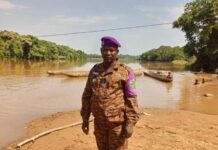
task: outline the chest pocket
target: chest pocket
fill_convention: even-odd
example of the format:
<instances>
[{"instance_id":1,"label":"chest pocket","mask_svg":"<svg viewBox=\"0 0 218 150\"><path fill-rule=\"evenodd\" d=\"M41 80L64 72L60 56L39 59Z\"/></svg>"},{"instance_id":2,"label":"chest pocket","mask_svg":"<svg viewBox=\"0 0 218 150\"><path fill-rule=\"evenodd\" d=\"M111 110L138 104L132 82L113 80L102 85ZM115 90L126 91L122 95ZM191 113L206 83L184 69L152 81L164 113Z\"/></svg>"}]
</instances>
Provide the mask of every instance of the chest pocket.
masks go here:
<instances>
[{"instance_id":1,"label":"chest pocket","mask_svg":"<svg viewBox=\"0 0 218 150\"><path fill-rule=\"evenodd\" d=\"M109 88L111 89L115 89L114 90L123 88L123 85L124 79L122 75L122 74L119 73L119 72L115 72L108 77L109 79L109 86L110 84Z\"/></svg>"},{"instance_id":2,"label":"chest pocket","mask_svg":"<svg viewBox=\"0 0 218 150\"><path fill-rule=\"evenodd\" d=\"M119 72L113 72L103 75L94 75L94 73L91 77L92 89L96 96L108 98L107 97L110 95L115 93L116 91L124 89L123 84L125 80L125 75L123 75Z\"/></svg>"}]
</instances>

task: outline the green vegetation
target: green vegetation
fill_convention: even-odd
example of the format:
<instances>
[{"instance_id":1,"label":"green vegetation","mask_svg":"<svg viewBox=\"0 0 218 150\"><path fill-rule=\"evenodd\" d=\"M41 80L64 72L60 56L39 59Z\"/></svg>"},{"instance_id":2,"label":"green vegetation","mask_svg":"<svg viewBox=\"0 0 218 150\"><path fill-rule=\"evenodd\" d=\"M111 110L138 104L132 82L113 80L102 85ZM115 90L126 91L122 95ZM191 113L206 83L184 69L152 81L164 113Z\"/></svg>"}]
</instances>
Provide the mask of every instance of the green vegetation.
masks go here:
<instances>
[{"instance_id":1,"label":"green vegetation","mask_svg":"<svg viewBox=\"0 0 218 150\"><path fill-rule=\"evenodd\" d=\"M119 54L118 58L119 56L119 60L121 60L123 62L128 62L128 61L132 62L137 61L138 57L138 56L127 55L126 53L126 55L120 54ZM89 60L94 61L102 61L102 59L101 55L97 54L89 54L88 57Z\"/></svg>"},{"instance_id":2,"label":"green vegetation","mask_svg":"<svg viewBox=\"0 0 218 150\"><path fill-rule=\"evenodd\" d=\"M46 41L44 40L40 40L37 38L33 36L29 35L19 35L18 33L6 31L0 31L0 59L7 58L23 59L44 60L55 60L59 59L76 60L86 59L87 56L83 51L79 50L75 50L67 46L60 45L54 44L56 43Z\"/></svg>"},{"instance_id":3,"label":"green vegetation","mask_svg":"<svg viewBox=\"0 0 218 150\"><path fill-rule=\"evenodd\" d=\"M125 55L121 54L119 55L119 59L120 59L125 62L126 61L132 61L130 62L135 61L139 59L139 56L134 56L126 54Z\"/></svg>"},{"instance_id":4,"label":"green vegetation","mask_svg":"<svg viewBox=\"0 0 218 150\"><path fill-rule=\"evenodd\" d=\"M184 60L176 60L172 61L173 64L178 65L184 65L188 64L188 62Z\"/></svg>"},{"instance_id":5,"label":"green vegetation","mask_svg":"<svg viewBox=\"0 0 218 150\"><path fill-rule=\"evenodd\" d=\"M186 4L185 7L184 12L173 24L175 28L179 28L183 31L184 31L186 35L187 43L184 48L186 53L190 56L196 56L197 59L195 63L193 64L192 69L195 70L199 70L204 69L204 71L214 71L217 67L218 69L218 1L216 0L194 0L194 1Z\"/></svg>"},{"instance_id":6,"label":"green vegetation","mask_svg":"<svg viewBox=\"0 0 218 150\"><path fill-rule=\"evenodd\" d=\"M101 55L97 54L88 54L87 60L91 62L98 62L102 61L102 59Z\"/></svg>"},{"instance_id":7,"label":"green vegetation","mask_svg":"<svg viewBox=\"0 0 218 150\"><path fill-rule=\"evenodd\" d=\"M139 59L145 61L156 61L167 62L171 62L177 60L185 60L183 61L187 60L187 57L184 52L183 48L179 47L162 46L160 46L160 47L156 49L152 49L140 55Z\"/></svg>"},{"instance_id":8,"label":"green vegetation","mask_svg":"<svg viewBox=\"0 0 218 150\"><path fill-rule=\"evenodd\" d=\"M102 58L101 55L97 54L90 54L89 53L88 58L97 59L101 59Z\"/></svg>"}]
</instances>

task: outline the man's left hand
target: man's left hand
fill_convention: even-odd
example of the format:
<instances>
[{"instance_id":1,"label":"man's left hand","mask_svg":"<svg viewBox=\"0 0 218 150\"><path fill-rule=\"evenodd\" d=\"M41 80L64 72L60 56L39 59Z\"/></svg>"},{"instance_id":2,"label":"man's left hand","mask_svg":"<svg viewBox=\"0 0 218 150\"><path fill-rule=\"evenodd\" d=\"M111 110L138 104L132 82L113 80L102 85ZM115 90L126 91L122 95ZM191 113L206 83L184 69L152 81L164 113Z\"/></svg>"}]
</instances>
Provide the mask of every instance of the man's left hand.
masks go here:
<instances>
[{"instance_id":1,"label":"man's left hand","mask_svg":"<svg viewBox=\"0 0 218 150\"><path fill-rule=\"evenodd\" d=\"M82 125L82 129L85 134L88 135L89 131L89 121L83 121Z\"/></svg>"}]
</instances>

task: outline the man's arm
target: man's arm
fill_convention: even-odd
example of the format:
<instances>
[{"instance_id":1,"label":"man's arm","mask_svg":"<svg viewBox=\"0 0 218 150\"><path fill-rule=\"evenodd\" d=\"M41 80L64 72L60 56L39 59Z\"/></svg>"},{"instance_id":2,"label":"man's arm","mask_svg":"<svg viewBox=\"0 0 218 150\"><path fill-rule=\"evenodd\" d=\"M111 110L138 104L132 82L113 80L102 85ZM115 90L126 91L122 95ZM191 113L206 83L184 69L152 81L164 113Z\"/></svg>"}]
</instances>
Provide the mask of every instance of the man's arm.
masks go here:
<instances>
[{"instance_id":1,"label":"man's arm","mask_svg":"<svg viewBox=\"0 0 218 150\"><path fill-rule=\"evenodd\" d=\"M89 130L89 119L91 112L91 104L90 100L92 95L91 84L91 79L90 74L91 76L91 71L90 71L87 82L86 81L86 85L82 96L82 107L80 113L82 117L83 120L82 129L85 134L88 134Z\"/></svg>"},{"instance_id":2,"label":"man's arm","mask_svg":"<svg viewBox=\"0 0 218 150\"><path fill-rule=\"evenodd\" d=\"M92 95L91 84L91 76L90 78L91 71L90 71L87 82L86 81L86 85L84 91L82 95L82 105L81 112L80 112L83 119L83 121L88 121L90 116L91 110L91 106L90 99Z\"/></svg>"},{"instance_id":3,"label":"man's arm","mask_svg":"<svg viewBox=\"0 0 218 150\"><path fill-rule=\"evenodd\" d=\"M136 83L135 75L133 71L134 70L128 69L128 76L125 85L125 104L126 108L125 117L126 132L125 134L126 138L128 138L132 135L133 131L133 127L137 122L139 118L138 110L137 95L135 81Z\"/></svg>"},{"instance_id":4,"label":"man's arm","mask_svg":"<svg viewBox=\"0 0 218 150\"><path fill-rule=\"evenodd\" d=\"M135 96L131 96L133 97L126 97L126 103L125 101L126 105L126 125L135 126L135 125L137 122L139 118L138 112L138 108L137 97Z\"/></svg>"}]
</instances>

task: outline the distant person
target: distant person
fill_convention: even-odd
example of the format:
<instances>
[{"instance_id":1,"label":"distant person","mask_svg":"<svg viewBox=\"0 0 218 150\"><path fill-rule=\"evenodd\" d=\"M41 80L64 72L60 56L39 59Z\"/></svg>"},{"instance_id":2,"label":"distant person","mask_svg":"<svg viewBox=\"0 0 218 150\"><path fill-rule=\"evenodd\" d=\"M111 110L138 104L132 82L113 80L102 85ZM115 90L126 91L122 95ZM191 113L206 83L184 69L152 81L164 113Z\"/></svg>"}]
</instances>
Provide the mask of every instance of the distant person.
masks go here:
<instances>
[{"instance_id":1,"label":"distant person","mask_svg":"<svg viewBox=\"0 0 218 150\"><path fill-rule=\"evenodd\" d=\"M202 79L202 84L206 83L205 82L205 79L203 77Z\"/></svg>"},{"instance_id":2,"label":"distant person","mask_svg":"<svg viewBox=\"0 0 218 150\"><path fill-rule=\"evenodd\" d=\"M173 79L173 76L171 72L169 71L167 75L167 78L172 79Z\"/></svg>"},{"instance_id":3,"label":"distant person","mask_svg":"<svg viewBox=\"0 0 218 150\"><path fill-rule=\"evenodd\" d=\"M217 79L218 77L218 68L216 69L215 70L216 75L217 73Z\"/></svg>"},{"instance_id":4,"label":"distant person","mask_svg":"<svg viewBox=\"0 0 218 150\"><path fill-rule=\"evenodd\" d=\"M199 80L197 79L195 79L194 85L198 85L199 84Z\"/></svg>"},{"instance_id":5,"label":"distant person","mask_svg":"<svg viewBox=\"0 0 218 150\"><path fill-rule=\"evenodd\" d=\"M87 82L82 97L82 102L81 115L83 119L82 129L85 134L89 134L89 122L88 122L91 112L94 117L94 133L96 140L97 146L99 150L127 150L127 138L131 137L133 133L133 128L139 118L138 113L137 95L135 87L135 76L133 70L129 67L125 65L118 60L118 55L120 44L116 39L112 37L106 36L101 39L101 53L103 60L103 62L95 65L91 70L89 74Z\"/></svg>"}]
</instances>

